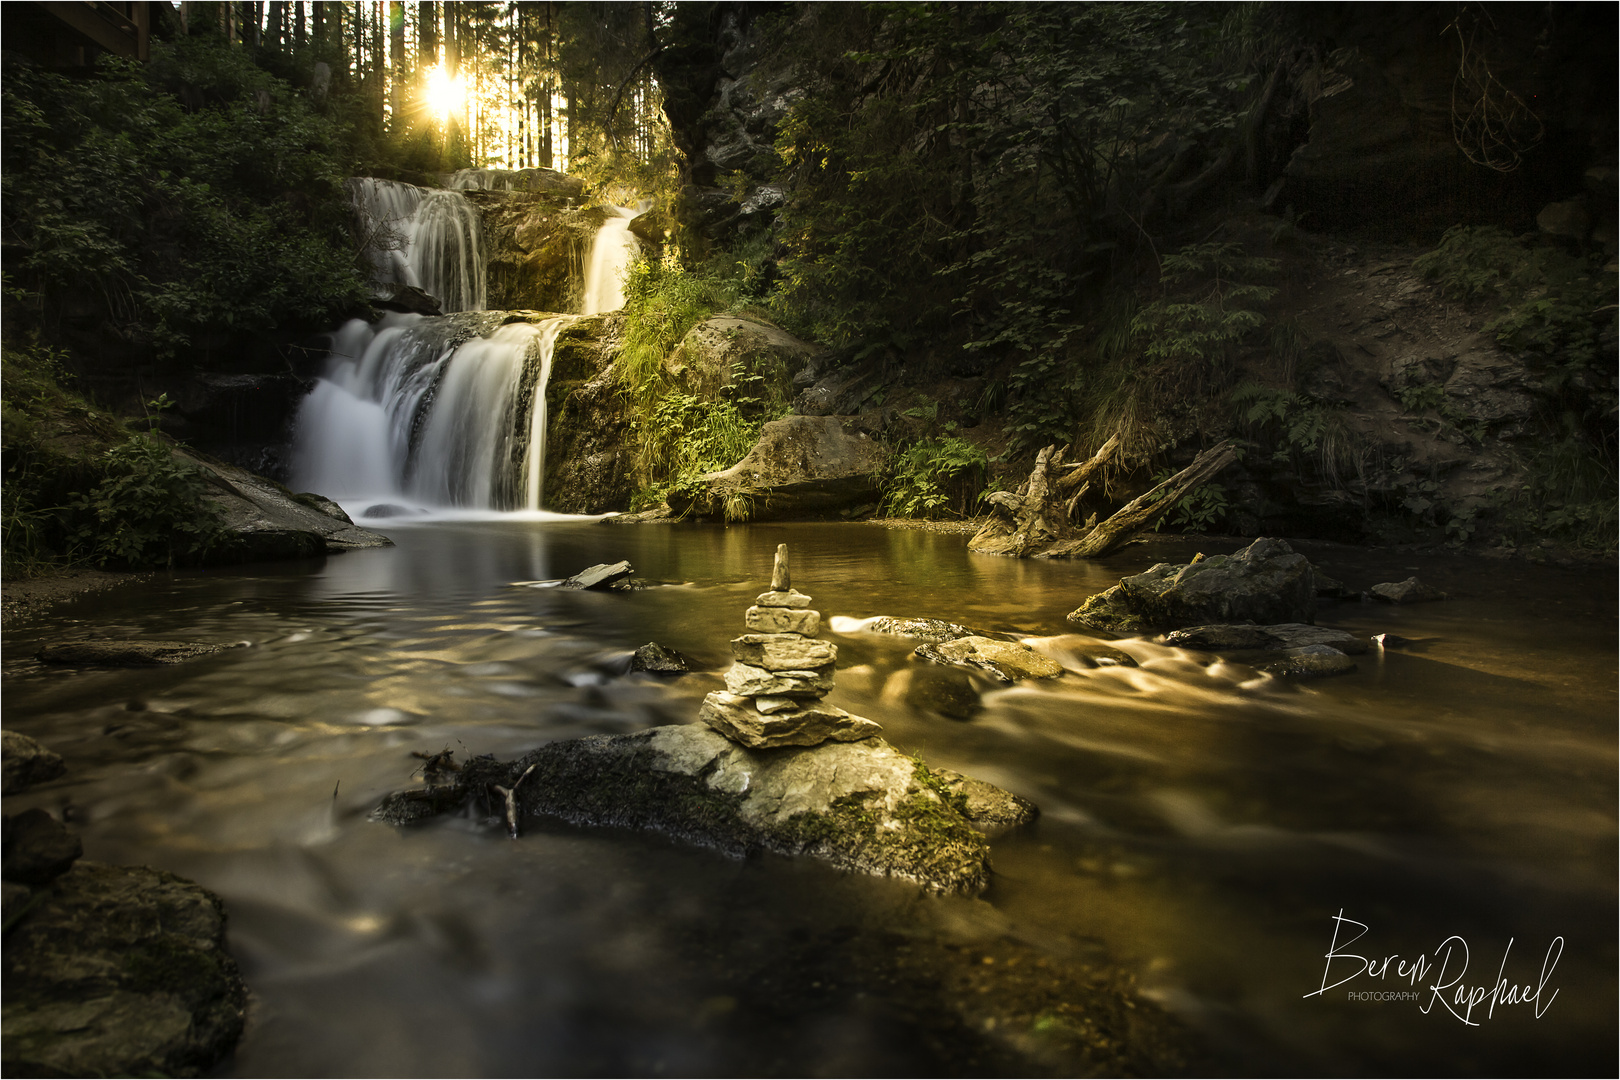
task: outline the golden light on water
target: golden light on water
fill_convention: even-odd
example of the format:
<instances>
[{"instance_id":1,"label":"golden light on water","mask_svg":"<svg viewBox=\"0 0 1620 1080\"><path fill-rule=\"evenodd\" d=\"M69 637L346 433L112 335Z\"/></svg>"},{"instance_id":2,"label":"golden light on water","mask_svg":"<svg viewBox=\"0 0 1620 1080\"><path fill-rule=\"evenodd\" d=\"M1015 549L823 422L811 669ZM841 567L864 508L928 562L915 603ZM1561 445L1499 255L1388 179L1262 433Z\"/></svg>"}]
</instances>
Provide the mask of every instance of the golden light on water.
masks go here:
<instances>
[{"instance_id":1,"label":"golden light on water","mask_svg":"<svg viewBox=\"0 0 1620 1080\"><path fill-rule=\"evenodd\" d=\"M467 95L464 81L460 75L448 76L442 66L435 66L428 72L426 84L427 102L432 113L443 120L464 110Z\"/></svg>"}]
</instances>

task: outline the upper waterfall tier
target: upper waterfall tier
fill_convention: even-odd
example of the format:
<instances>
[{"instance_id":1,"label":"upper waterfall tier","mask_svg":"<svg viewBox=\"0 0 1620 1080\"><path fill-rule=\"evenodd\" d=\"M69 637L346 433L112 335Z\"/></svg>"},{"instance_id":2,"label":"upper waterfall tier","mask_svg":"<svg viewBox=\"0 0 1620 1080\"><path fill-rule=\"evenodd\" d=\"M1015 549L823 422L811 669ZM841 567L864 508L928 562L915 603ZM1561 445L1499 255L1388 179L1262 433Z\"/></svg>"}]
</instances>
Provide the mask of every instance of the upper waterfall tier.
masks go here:
<instances>
[{"instance_id":1,"label":"upper waterfall tier","mask_svg":"<svg viewBox=\"0 0 1620 1080\"><path fill-rule=\"evenodd\" d=\"M479 211L460 192L425 188L399 182L369 178L351 178L347 183L373 269L373 284L382 292L395 283L417 286L438 299L444 312L483 311L487 304L486 262Z\"/></svg>"},{"instance_id":2,"label":"upper waterfall tier","mask_svg":"<svg viewBox=\"0 0 1620 1080\"><path fill-rule=\"evenodd\" d=\"M595 235L586 262L581 313L587 315L614 311L625 306L624 279L630 265L640 251L639 243L629 229L630 221L637 216L638 211L623 207L609 207L610 214Z\"/></svg>"}]
</instances>

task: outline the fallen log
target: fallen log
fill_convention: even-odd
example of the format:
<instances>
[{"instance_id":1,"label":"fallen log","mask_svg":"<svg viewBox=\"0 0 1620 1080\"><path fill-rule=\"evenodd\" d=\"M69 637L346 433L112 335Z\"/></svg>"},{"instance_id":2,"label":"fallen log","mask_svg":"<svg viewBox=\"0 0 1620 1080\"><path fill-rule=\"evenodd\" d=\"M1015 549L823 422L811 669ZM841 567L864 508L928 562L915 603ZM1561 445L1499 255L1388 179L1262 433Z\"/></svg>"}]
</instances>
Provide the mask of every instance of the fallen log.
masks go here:
<instances>
[{"instance_id":1,"label":"fallen log","mask_svg":"<svg viewBox=\"0 0 1620 1080\"><path fill-rule=\"evenodd\" d=\"M1080 537L1054 544L1041 554L1045 557L1099 558L1120 547L1137 533L1151 526L1172 509L1193 489L1209 481L1237 460L1237 453L1228 441L1200 453L1190 465L1131 502Z\"/></svg>"},{"instance_id":2,"label":"fallen log","mask_svg":"<svg viewBox=\"0 0 1620 1080\"><path fill-rule=\"evenodd\" d=\"M1121 442L1115 434L1087 461L1064 466L1063 459L1068 447L1047 446L1040 451L1028 480L1015 492L996 492L987 499L994 514L968 544L971 551L1027 557L1048 546L1073 538L1072 515L1094 479L1117 450Z\"/></svg>"}]
</instances>

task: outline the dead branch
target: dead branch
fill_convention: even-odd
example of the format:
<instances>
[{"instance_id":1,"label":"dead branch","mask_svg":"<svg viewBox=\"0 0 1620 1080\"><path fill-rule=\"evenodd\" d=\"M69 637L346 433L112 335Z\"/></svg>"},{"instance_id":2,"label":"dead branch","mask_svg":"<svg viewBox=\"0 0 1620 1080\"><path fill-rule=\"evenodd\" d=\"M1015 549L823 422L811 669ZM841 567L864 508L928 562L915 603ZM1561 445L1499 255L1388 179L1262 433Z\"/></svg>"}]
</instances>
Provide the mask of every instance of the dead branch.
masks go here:
<instances>
[{"instance_id":1,"label":"dead branch","mask_svg":"<svg viewBox=\"0 0 1620 1080\"><path fill-rule=\"evenodd\" d=\"M1079 538L1055 544L1044 553L1047 557L1099 558L1120 547L1138 532L1150 527L1173 508L1193 489L1209 481L1238 459L1236 452L1229 442L1223 442L1198 455L1190 465L1131 502Z\"/></svg>"}]
</instances>

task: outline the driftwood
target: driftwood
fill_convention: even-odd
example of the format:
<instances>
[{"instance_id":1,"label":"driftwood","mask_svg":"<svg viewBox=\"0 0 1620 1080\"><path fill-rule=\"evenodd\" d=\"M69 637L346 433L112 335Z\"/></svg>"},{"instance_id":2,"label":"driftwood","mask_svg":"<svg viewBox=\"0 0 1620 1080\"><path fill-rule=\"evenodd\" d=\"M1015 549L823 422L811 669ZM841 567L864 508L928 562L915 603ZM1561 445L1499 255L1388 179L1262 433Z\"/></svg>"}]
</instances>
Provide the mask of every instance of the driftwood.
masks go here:
<instances>
[{"instance_id":1,"label":"driftwood","mask_svg":"<svg viewBox=\"0 0 1620 1080\"><path fill-rule=\"evenodd\" d=\"M1079 532L1071 520L1080 501L1103 466L1118 449L1118 436L1109 439L1088 461L1063 466L1064 447L1049 446L1040 451L1028 481L1015 492L998 492L988 499L995 513L969 544L970 551L1026 557L1099 557L1112 551L1174 508L1191 490L1213 478L1236 460L1236 452L1225 442L1198 455L1192 464L1125 506L1103 522Z\"/></svg>"}]
</instances>

